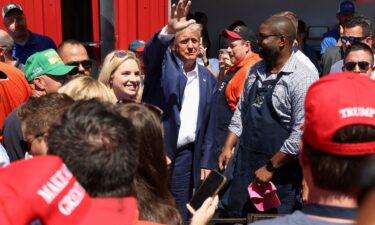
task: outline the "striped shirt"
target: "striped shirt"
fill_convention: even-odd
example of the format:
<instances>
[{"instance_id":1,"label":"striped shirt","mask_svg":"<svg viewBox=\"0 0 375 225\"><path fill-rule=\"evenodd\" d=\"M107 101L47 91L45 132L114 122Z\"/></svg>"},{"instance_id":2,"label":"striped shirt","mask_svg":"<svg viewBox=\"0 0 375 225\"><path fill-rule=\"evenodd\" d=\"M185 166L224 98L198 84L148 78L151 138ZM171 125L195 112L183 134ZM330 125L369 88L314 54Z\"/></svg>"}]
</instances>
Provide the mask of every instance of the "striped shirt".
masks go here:
<instances>
[{"instance_id":1,"label":"striped shirt","mask_svg":"<svg viewBox=\"0 0 375 225\"><path fill-rule=\"evenodd\" d=\"M290 57L279 73L282 76L276 85L272 94L272 100L273 106L281 121L286 128L291 131L289 136L285 141L280 151L287 154L298 155L299 148L302 132L301 127L304 121L304 101L306 93L310 85L315 81L319 79L318 72L313 70L305 65L293 52ZM266 66L266 62L263 60L253 66L248 75L245 86L229 126L229 130L240 137L244 128L242 127L243 121L246 117L246 113L248 109L249 92L257 77L262 81L276 79L278 74L273 74L267 77ZM258 81L260 85L262 83Z\"/></svg>"}]
</instances>

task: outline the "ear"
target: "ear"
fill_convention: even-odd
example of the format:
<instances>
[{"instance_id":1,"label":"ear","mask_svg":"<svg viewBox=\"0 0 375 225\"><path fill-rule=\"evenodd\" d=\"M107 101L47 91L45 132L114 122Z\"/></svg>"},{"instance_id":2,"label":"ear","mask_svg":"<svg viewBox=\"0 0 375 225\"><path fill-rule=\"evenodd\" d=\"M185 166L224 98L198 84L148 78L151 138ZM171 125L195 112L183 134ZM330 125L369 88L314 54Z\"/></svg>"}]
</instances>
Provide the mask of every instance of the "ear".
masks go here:
<instances>
[{"instance_id":1,"label":"ear","mask_svg":"<svg viewBox=\"0 0 375 225\"><path fill-rule=\"evenodd\" d=\"M176 49L176 45L175 41L173 41L170 46L171 50L174 52Z\"/></svg>"},{"instance_id":2,"label":"ear","mask_svg":"<svg viewBox=\"0 0 375 225\"><path fill-rule=\"evenodd\" d=\"M282 47L284 47L287 41L288 41L286 37L283 35L280 37L280 42L279 46Z\"/></svg>"},{"instance_id":3,"label":"ear","mask_svg":"<svg viewBox=\"0 0 375 225\"><path fill-rule=\"evenodd\" d=\"M3 56L5 54L6 50L2 47L0 47L0 56Z\"/></svg>"},{"instance_id":4,"label":"ear","mask_svg":"<svg viewBox=\"0 0 375 225\"><path fill-rule=\"evenodd\" d=\"M34 82L35 89L40 90L44 90L45 88L44 80L40 77L36 77L35 79L34 77L33 84Z\"/></svg>"},{"instance_id":5,"label":"ear","mask_svg":"<svg viewBox=\"0 0 375 225\"><path fill-rule=\"evenodd\" d=\"M371 35L367 37L364 42L371 48L373 42L372 35Z\"/></svg>"},{"instance_id":6,"label":"ear","mask_svg":"<svg viewBox=\"0 0 375 225\"><path fill-rule=\"evenodd\" d=\"M245 41L245 46L251 51L252 50L251 47L251 42L249 41Z\"/></svg>"}]
</instances>

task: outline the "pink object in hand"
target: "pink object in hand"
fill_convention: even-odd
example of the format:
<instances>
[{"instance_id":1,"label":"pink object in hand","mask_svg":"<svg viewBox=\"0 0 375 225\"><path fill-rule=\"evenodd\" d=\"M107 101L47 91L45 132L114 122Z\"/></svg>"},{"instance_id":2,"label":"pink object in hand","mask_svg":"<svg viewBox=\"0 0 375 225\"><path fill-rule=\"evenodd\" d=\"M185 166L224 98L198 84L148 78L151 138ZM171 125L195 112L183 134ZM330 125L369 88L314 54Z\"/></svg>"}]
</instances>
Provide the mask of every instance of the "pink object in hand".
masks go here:
<instances>
[{"instance_id":1,"label":"pink object in hand","mask_svg":"<svg viewBox=\"0 0 375 225\"><path fill-rule=\"evenodd\" d=\"M275 185L271 182L269 182L266 184L261 186L257 185L254 181L248 186L248 191L250 199L258 210L262 212L269 209L277 207L281 204L279 199L276 193L276 189Z\"/></svg>"}]
</instances>

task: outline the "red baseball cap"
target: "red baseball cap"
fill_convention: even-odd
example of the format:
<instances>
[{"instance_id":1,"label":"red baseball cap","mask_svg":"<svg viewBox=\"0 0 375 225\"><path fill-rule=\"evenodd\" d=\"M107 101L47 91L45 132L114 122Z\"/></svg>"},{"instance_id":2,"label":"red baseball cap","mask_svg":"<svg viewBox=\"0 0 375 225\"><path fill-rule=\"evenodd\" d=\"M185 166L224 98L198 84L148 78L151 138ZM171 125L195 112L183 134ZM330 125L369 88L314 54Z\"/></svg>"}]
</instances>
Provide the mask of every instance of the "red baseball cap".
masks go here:
<instances>
[{"instance_id":1,"label":"red baseball cap","mask_svg":"<svg viewBox=\"0 0 375 225\"><path fill-rule=\"evenodd\" d=\"M241 25L236 27L232 30L224 30L222 34L225 38L230 37L235 39L239 39L248 40L252 42L255 41L255 35L250 29L245 26L244 26Z\"/></svg>"},{"instance_id":2,"label":"red baseball cap","mask_svg":"<svg viewBox=\"0 0 375 225\"><path fill-rule=\"evenodd\" d=\"M17 161L4 168L0 169L0 214L5 216L10 224L28 224L35 219L39 219L44 224L51 224L55 225L64 224L75 224L79 225L94 224L130 224L138 218L137 204L135 198L90 198L86 192L58 156L38 156L31 159Z\"/></svg>"},{"instance_id":3,"label":"red baseball cap","mask_svg":"<svg viewBox=\"0 0 375 225\"><path fill-rule=\"evenodd\" d=\"M305 104L305 118L303 139L312 146L322 151L339 155L358 155L371 154L375 153L375 141L360 143L337 143L332 141L334 134L340 129L349 125L366 125L375 126L375 97L374 93L375 87L375 82L367 77L353 73L341 72L340 73L332 74L321 79L311 85L306 95Z\"/></svg>"},{"instance_id":4,"label":"red baseball cap","mask_svg":"<svg viewBox=\"0 0 375 225\"><path fill-rule=\"evenodd\" d=\"M135 52L139 52L139 53L144 51L145 45L146 43L142 40L133 40L135 41L131 42L131 44L130 44L128 49L131 51Z\"/></svg>"}]
</instances>

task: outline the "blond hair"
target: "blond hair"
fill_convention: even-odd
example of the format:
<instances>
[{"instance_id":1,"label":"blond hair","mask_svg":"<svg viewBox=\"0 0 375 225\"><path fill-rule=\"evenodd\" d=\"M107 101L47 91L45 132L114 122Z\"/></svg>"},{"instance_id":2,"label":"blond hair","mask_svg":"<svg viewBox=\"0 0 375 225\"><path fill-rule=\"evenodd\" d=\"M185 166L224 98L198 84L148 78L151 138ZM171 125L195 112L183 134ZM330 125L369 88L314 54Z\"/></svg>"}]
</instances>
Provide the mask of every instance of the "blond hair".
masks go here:
<instances>
[{"instance_id":1,"label":"blond hair","mask_svg":"<svg viewBox=\"0 0 375 225\"><path fill-rule=\"evenodd\" d=\"M176 39L175 37L175 41L180 34L188 32L189 33L193 32L197 32L199 33L199 37L201 37L202 27L202 25L197 23L193 23L195 24L192 24L182 30L178 31L175 35Z\"/></svg>"},{"instance_id":2,"label":"blond hair","mask_svg":"<svg viewBox=\"0 0 375 225\"><path fill-rule=\"evenodd\" d=\"M98 80L105 84L106 86L112 90L112 81L114 72L115 72L122 63L129 59L131 59L135 60L139 68L141 71L140 62L136 56L132 51L119 50L115 50L110 53L106 56L101 70L99 75ZM126 52L127 53L123 57L117 56L117 54L122 51Z\"/></svg>"},{"instance_id":3,"label":"blond hair","mask_svg":"<svg viewBox=\"0 0 375 225\"><path fill-rule=\"evenodd\" d=\"M75 101L80 100L96 99L102 102L108 102L115 103L115 97L113 94L103 83L88 76L82 76L74 79L70 81L66 84L60 88L59 87L58 93L64 93L72 97Z\"/></svg>"}]
</instances>

